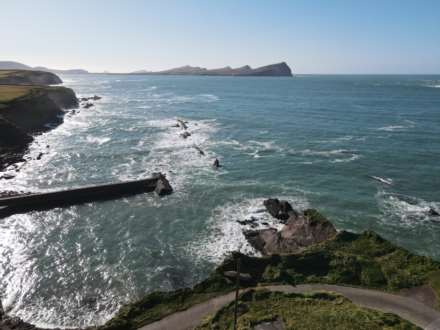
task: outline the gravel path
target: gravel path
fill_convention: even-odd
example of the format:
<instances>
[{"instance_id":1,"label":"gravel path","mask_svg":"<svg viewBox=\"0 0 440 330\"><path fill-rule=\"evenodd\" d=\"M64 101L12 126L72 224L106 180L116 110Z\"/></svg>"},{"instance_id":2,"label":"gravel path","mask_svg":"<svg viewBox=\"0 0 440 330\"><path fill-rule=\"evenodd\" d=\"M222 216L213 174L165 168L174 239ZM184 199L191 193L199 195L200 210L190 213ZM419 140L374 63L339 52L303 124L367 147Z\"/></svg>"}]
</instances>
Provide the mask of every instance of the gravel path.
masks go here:
<instances>
[{"instance_id":1,"label":"gravel path","mask_svg":"<svg viewBox=\"0 0 440 330\"><path fill-rule=\"evenodd\" d=\"M346 297L356 304L365 307L385 312L394 313L424 329L429 330L440 330L440 312L433 309L413 299L397 295L374 290L332 285L316 284L307 285L289 286L285 285L264 287L267 289L286 293L303 293L313 291L330 291L338 293ZM164 318L163 319L140 328L140 330L187 330L192 329L199 324L204 317L215 312L221 307L233 301L235 295L233 292L196 305L184 311L175 313Z\"/></svg>"}]
</instances>

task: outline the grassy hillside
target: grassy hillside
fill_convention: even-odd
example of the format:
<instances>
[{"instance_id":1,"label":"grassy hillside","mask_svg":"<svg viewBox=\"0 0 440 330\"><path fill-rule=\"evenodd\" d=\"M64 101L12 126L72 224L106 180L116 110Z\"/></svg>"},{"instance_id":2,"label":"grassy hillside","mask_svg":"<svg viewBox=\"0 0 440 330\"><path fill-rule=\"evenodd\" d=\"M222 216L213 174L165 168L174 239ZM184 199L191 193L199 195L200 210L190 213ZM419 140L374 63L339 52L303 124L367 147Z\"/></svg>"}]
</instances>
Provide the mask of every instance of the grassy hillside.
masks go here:
<instances>
[{"instance_id":1,"label":"grassy hillside","mask_svg":"<svg viewBox=\"0 0 440 330\"><path fill-rule=\"evenodd\" d=\"M237 330L252 330L256 325L266 322L278 322L283 324L285 329L294 330L310 329L317 330L337 329L342 330L355 329L364 330L403 329L408 330L420 328L408 322L393 314L380 312L357 306L345 298L339 295L327 293L299 294L287 294L271 292L264 290L254 290L241 294L239 302L239 316L237 322ZM234 302L221 309L214 315L203 322L196 330L222 330L233 329Z\"/></svg>"},{"instance_id":2,"label":"grassy hillside","mask_svg":"<svg viewBox=\"0 0 440 330\"><path fill-rule=\"evenodd\" d=\"M62 80L56 75L52 73L44 71L26 70L0 70L0 85L48 85L61 84Z\"/></svg>"},{"instance_id":3,"label":"grassy hillside","mask_svg":"<svg viewBox=\"0 0 440 330\"><path fill-rule=\"evenodd\" d=\"M8 103L16 99L23 97L32 93L32 91L35 91L36 87L32 86L28 86L6 85L0 85L0 104Z\"/></svg>"},{"instance_id":4,"label":"grassy hillside","mask_svg":"<svg viewBox=\"0 0 440 330\"><path fill-rule=\"evenodd\" d=\"M417 256L404 249L397 247L373 232L367 232L360 234L341 232L334 238L321 244L314 246L299 254L277 255L262 258L240 255L241 263L241 272L251 274L252 280L241 284L248 287L269 284L281 283L286 284L317 283L338 284L363 287L394 292L404 288L411 288L429 284L436 292L440 298L440 263L428 257ZM101 329L134 329L157 320L176 311L185 309L195 304L232 290L234 286L233 282L224 276L225 271L235 270L235 262L232 255L204 281L191 289L184 289L169 293L156 292L146 296L141 300L125 306ZM317 211L316 216L322 217Z\"/></svg>"}]
</instances>

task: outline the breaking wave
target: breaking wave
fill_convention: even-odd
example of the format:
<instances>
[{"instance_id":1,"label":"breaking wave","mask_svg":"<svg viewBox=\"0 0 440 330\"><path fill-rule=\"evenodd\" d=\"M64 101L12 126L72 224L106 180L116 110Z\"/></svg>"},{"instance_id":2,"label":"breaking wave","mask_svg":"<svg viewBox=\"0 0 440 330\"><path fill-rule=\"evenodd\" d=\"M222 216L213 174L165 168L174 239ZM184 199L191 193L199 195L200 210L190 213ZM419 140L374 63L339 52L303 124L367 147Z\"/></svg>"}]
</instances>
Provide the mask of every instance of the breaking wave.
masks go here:
<instances>
[{"instance_id":1,"label":"breaking wave","mask_svg":"<svg viewBox=\"0 0 440 330\"><path fill-rule=\"evenodd\" d=\"M376 199L381 210L384 216L385 221L389 224L390 220L395 220L397 225L414 226L429 221L437 220L436 218L429 214L431 209L438 211L440 210L440 202L429 202L419 198L402 194L390 193L383 191L379 191L376 195Z\"/></svg>"},{"instance_id":2,"label":"breaking wave","mask_svg":"<svg viewBox=\"0 0 440 330\"><path fill-rule=\"evenodd\" d=\"M243 230L252 228L248 225L243 225L237 222L254 218L256 226L251 229L262 229L272 227L280 229L282 225L279 221L271 216L266 210L263 204L264 198L251 198L238 200L215 208L212 212L212 214L208 221L209 230L207 236L204 236L190 246L190 250L200 258L216 263L221 262L230 252L239 250L243 253L254 255L260 255L254 248L250 246L243 234ZM305 197L291 196L282 196L278 198L291 202L294 209L301 210L308 208L309 204Z\"/></svg>"}]
</instances>

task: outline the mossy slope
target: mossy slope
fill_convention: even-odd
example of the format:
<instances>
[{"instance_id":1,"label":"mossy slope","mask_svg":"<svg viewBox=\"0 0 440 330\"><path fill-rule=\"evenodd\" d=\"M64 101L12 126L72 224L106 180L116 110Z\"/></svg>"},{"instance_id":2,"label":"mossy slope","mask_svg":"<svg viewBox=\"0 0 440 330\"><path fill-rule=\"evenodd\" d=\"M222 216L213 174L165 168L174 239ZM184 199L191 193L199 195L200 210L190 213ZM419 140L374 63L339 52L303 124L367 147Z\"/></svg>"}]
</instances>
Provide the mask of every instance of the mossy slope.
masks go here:
<instances>
[{"instance_id":1,"label":"mossy slope","mask_svg":"<svg viewBox=\"0 0 440 330\"><path fill-rule=\"evenodd\" d=\"M300 294L287 294L271 292L264 290L253 290L240 295L239 306L239 314L237 325L237 330L250 330L263 322L272 322L277 320L283 324L286 330L325 330L329 329L348 330L356 329L361 330L421 329L409 322L404 320L393 314L380 312L357 306L345 298L339 295L328 293ZM234 302L221 309L213 316L202 323L196 330L222 330L233 329Z\"/></svg>"}]
</instances>

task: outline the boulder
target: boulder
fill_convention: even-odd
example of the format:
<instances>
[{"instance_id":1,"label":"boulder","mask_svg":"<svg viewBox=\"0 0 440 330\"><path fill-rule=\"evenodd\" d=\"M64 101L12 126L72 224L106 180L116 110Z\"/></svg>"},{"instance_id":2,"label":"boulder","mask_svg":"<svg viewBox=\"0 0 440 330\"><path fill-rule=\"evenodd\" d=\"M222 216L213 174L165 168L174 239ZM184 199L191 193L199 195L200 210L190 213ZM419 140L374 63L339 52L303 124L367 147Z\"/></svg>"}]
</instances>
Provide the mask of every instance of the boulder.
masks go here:
<instances>
[{"instance_id":1,"label":"boulder","mask_svg":"<svg viewBox=\"0 0 440 330\"><path fill-rule=\"evenodd\" d=\"M246 273L239 273L239 278L240 282L252 282L253 280L252 276L250 274ZM234 280L237 278L237 272L235 271L226 271L222 274L229 279Z\"/></svg>"},{"instance_id":2,"label":"boulder","mask_svg":"<svg viewBox=\"0 0 440 330\"><path fill-rule=\"evenodd\" d=\"M310 246L324 241L334 236L337 232L333 224L315 210L306 210L303 214L295 216L291 216L287 221L285 226L279 231L274 228L259 230L253 230L245 231L244 234L249 243L257 250L265 255L280 254L287 254L300 252Z\"/></svg>"},{"instance_id":3,"label":"boulder","mask_svg":"<svg viewBox=\"0 0 440 330\"><path fill-rule=\"evenodd\" d=\"M432 216L440 216L440 213L434 209L432 208L430 208L429 211L429 215Z\"/></svg>"},{"instance_id":4,"label":"boulder","mask_svg":"<svg viewBox=\"0 0 440 330\"><path fill-rule=\"evenodd\" d=\"M172 193L174 191L173 190L169 182L163 174L159 173L156 173L152 176L158 178L156 185L155 192L160 196L168 195Z\"/></svg>"},{"instance_id":5,"label":"boulder","mask_svg":"<svg viewBox=\"0 0 440 330\"><path fill-rule=\"evenodd\" d=\"M286 221L288 219L292 216L296 217L299 215L298 214L287 201L281 200L281 201L275 198L276 199L268 199L263 202L264 205L269 213L274 217L280 220Z\"/></svg>"},{"instance_id":6,"label":"boulder","mask_svg":"<svg viewBox=\"0 0 440 330\"><path fill-rule=\"evenodd\" d=\"M94 106L94 104L90 102L88 102L82 106L84 107L82 108L86 109L90 108Z\"/></svg>"},{"instance_id":7,"label":"boulder","mask_svg":"<svg viewBox=\"0 0 440 330\"><path fill-rule=\"evenodd\" d=\"M177 121L180 127L185 130L188 128L187 124L189 123L186 121L182 121L184 120L177 119Z\"/></svg>"},{"instance_id":8,"label":"boulder","mask_svg":"<svg viewBox=\"0 0 440 330\"><path fill-rule=\"evenodd\" d=\"M191 137L191 133L190 133L186 131L184 133L180 134L181 137L185 139L189 137L190 135Z\"/></svg>"}]
</instances>

